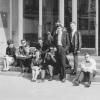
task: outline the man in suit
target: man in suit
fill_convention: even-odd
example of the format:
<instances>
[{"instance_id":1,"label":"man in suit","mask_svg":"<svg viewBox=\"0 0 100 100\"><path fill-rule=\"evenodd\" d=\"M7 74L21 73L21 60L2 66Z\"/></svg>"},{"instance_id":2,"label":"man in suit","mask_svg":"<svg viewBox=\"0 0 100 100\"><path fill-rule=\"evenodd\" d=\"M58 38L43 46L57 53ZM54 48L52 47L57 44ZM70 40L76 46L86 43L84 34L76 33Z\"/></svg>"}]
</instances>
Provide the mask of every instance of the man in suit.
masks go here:
<instances>
[{"instance_id":1,"label":"man in suit","mask_svg":"<svg viewBox=\"0 0 100 100\"><path fill-rule=\"evenodd\" d=\"M68 34L66 28L62 27L60 23L59 26L58 26L55 34L54 35L54 43L57 49L57 61L59 64L58 63L59 67L59 72L60 76L59 77L62 82L65 82L66 78L65 67L69 67L68 66L66 63L66 52L68 51L70 43L69 40Z\"/></svg>"},{"instance_id":2,"label":"man in suit","mask_svg":"<svg viewBox=\"0 0 100 100\"><path fill-rule=\"evenodd\" d=\"M81 38L80 34L77 30L76 23L75 22L71 22L70 25L71 29L70 40L70 52L73 53L74 59L74 69L73 74L75 75L77 71L78 63L78 53L80 52L81 48Z\"/></svg>"}]
</instances>

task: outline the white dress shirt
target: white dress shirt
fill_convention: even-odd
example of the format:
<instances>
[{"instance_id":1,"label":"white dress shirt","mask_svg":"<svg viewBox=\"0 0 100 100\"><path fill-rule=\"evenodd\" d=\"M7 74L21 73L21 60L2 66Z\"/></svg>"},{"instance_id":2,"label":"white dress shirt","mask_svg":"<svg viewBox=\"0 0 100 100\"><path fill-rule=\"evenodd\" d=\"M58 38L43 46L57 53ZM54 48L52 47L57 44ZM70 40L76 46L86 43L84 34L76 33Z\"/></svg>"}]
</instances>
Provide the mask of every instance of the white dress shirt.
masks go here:
<instances>
[{"instance_id":1,"label":"white dress shirt","mask_svg":"<svg viewBox=\"0 0 100 100\"><path fill-rule=\"evenodd\" d=\"M58 28L57 30L58 38L58 45L61 45L62 47L62 28Z\"/></svg>"},{"instance_id":2,"label":"white dress shirt","mask_svg":"<svg viewBox=\"0 0 100 100\"><path fill-rule=\"evenodd\" d=\"M90 58L89 61L84 61L81 63L81 67L83 71L93 73L93 71L96 71L96 61L92 58Z\"/></svg>"}]
</instances>

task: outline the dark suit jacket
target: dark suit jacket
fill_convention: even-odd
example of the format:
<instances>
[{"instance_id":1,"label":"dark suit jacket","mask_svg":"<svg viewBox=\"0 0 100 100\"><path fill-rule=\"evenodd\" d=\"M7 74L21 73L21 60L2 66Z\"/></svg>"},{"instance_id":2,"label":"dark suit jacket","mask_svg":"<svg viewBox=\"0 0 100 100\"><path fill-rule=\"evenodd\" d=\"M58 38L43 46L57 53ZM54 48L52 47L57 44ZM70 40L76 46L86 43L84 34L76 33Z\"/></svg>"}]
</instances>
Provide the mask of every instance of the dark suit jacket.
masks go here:
<instances>
[{"instance_id":1,"label":"dark suit jacket","mask_svg":"<svg viewBox=\"0 0 100 100\"><path fill-rule=\"evenodd\" d=\"M74 53L81 50L81 46L82 44L81 40L81 36L80 32L76 31L73 37L70 48L70 52L74 52ZM71 38L72 38L72 37L71 36Z\"/></svg>"},{"instance_id":2,"label":"dark suit jacket","mask_svg":"<svg viewBox=\"0 0 100 100\"><path fill-rule=\"evenodd\" d=\"M69 50L70 44L68 33L67 31L63 30L62 33L63 31L62 36L62 45L67 52L68 54ZM58 43L58 34L54 33L53 40L54 46L58 47L56 46L58 46L57 41Z\"/></svg>"},{"instance_id":3,"label":"dark suit jacket","mask_svg":"<svg viewBox=\"0 0 100 100\"><path fill-rule=\"evenodd\" d=\"M66 50L68 54L69 51L70 43L68 33L67 31L63 31L62 38L62 45Z\"/></svg>"}]
</instances>

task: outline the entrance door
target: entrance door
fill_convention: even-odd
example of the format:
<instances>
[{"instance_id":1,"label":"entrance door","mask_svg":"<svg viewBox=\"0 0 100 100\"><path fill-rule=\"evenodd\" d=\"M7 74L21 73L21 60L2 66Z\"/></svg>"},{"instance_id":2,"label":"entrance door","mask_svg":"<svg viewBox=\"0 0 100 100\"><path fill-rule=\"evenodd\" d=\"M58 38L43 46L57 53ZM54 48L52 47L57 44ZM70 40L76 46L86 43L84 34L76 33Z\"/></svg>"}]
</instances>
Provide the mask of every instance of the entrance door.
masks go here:
<instances>
[{"instance_id":1,"label":"entrance door","mask_svg":"<svg viewBox=\"0 0 100 100\"><path fill-rule=\"evenodd\" d=\"M30 42L30 46L34 46L34 42L37 42L38 38L38 30L39 16L39 0L24 0L24 12L23 16L24 20L24 34L23 35L26 40Z\"/></svg>"},{"instance_id":2,"label":"entrance door","mask_svg":"<svg viewBox=\"0 0 100 100\"><path fill-rule=\"evenodd\" d=\"M78 6L77 10L78 14L77 12L78 16L78 30L81 32L82 36L82 46L83 50L87 51L86 50L90 52L88 53L95 54L96 54L96 44L95 46L96 42L95 44L96 40L95 38L96 34L96 5L95 7L96 3L96 0L77 0Z\"/></svg>"},{"instance_id":3,"label":"entrance door","mask_svg":"<svg viewBox=\"0 0 100 100\"><path fill-rule=\"evenodd\" d=\"M87 52L91 53L92 54L96 54L96 0L77 0L77 9L76 7L77 11L77 25L78 25L77 27L81 34L82 38L82 53ZM67 27L68 32L70 32L70 23L72 20L72 2L73 4L72 0L65 0L65 14L64 18L65 17L64 21L65 27Z\"/></svg>"}]
</instances>

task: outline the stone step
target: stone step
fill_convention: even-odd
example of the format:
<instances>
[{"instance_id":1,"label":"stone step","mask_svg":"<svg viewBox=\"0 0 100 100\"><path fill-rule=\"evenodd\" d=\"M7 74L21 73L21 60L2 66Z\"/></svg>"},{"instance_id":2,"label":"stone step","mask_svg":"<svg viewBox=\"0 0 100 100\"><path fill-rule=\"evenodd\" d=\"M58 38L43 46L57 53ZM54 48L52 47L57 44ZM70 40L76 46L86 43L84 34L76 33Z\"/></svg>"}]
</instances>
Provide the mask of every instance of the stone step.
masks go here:
<instances>
[{"instance_id":1,"label":"stone step","mask_svg":"<svg viewBox=\"0 0 100 100\"><path fill-rule=\"evenodd\" d=\"M99 82L100 84L100 75L98 75L91 81L94 82Z\"/></svg>"},{"instance_id":2,"label":"stone step","mask_svg":"<svg viewBox=\"0 0 100 100\"><path fill-rule=\"evenodd\" d=\"M91 56L98 62L100 62L100 56ZM79 61L85 58L84 57L84 56L78 56ZM68 58L73 59L73 56L71 55L67 55Z\"/></svg>"},{"instance_id":3,"label":"stone step","mask_svg":"<svg viewBox=\"0 0 100 100\"><path fill-rule=\"evenodd\" d=\"M20 76L21 74L21 72L9 71L2 71L1 70L0 75L11 76Z\"/></svg>"},{"instance_id":4,"label":"stone step","mask_svg":"<svg viewBox=\"0 0 100 100\"><path fill-rule=\"evenodd\" d=\"M97 63L96 65L97 69L100 69L100 63Z\"/></svg>"},{"instance_id":5,"label":"stone step","mask_svg":"<svg viewBox=\"0 0 100 100\"><path fill-rule=\"evenodd\" d=\"M96 66L97 69L100 69L100 63L97 63ZM80 64L79 62L79 66L80 68Z\"/></svg>"},{"instance_id":6,"label":"stone step","mask_svg":"<svg viewBox=\"0 0 100 100\"><path fill-rule=\"evenodd\" d=\"M6 71L8 72L0 72L0 75L8 76L17 77L21 77L25 78L29 80L31 80L32 76L31 77L31 73L25 73L23 74L20 72ZM98 75L97 74L93 80L92 79L92 84L100 84L100 76ZM70 78L69 75L66 79L71 82L72 82L75 77L76 76L71 76ZM54 78L54 80L59 80L58 76L55 75Z\"/></svg>"},{"instance_id":7,"label":"stone step","mask_svg":"<svg viewBox=\"0 0 100 100\"><path fill-rule=\"evenodd\" d=\"M97 68L98 69L100 69L100 56L94 56L92 57L96 60ZM72 66L74 65L73 56L69 55L68 58ZM78 61L79 67L81 62L84 58L84 56L79 56Z\"/></svg>"},{"instance_id":8,"label":"stone step","mask_svg":"<svg viewBox=\"0 0 100 100\"><path fill-rule=\"evenodd\" d=\"M20 72L21 71L21 67L19 67L11 66L10 70L8 71L13 71L18 72L16 71Z\"/></svg>"},{"instance_id":9,"label":"stone step","mask_svg":"<svg viewBox=\"0 0 100 100\"><path fill-rule=\"evenodd\" d=\"M96 74L99 75L100 75L100 69L97 69Z\"/></svg>"}]
</instances>

